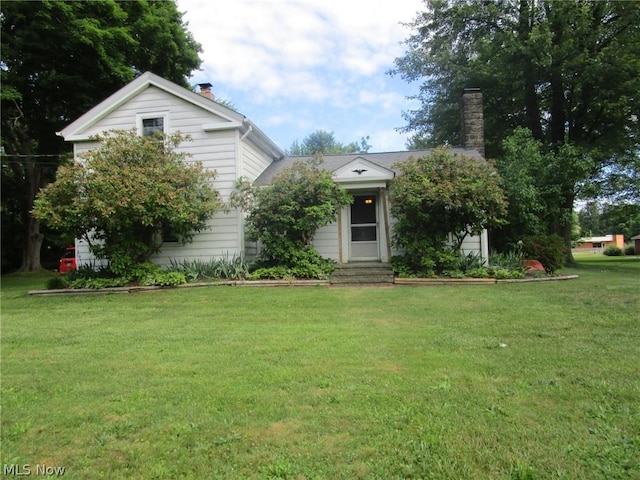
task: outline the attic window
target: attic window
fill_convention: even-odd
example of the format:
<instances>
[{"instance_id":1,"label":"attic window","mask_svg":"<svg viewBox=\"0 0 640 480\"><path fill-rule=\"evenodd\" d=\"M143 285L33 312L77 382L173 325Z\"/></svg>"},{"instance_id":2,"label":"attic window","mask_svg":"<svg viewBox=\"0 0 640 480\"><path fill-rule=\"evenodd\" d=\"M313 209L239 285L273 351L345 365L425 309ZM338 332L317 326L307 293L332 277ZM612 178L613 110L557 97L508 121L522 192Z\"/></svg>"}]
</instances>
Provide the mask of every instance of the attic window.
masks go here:
<instances>
[{"instance_id":1,"label":"attic window","mask_svg":"<svg viewBox=\"0 0 640 480\"><path fill-rule=\"evenodd\" d=\"M159 134L168 134L168 121L166 113L151 113L147 114L137 114L137 128L141 135L146 136L153 136Z\"/></svg>"},{"instance_id":2,"label":"attic window","mask_svg":"<svg viewBox=\"0 0 640 480\"><path fill-rule=\"evenodd\" d=\"M147 118L142 120L143 127L142 132L144 136L154 136L157 132L164 133L164 117L158 117L156 118Z\"/></svg>"}]
</instances>

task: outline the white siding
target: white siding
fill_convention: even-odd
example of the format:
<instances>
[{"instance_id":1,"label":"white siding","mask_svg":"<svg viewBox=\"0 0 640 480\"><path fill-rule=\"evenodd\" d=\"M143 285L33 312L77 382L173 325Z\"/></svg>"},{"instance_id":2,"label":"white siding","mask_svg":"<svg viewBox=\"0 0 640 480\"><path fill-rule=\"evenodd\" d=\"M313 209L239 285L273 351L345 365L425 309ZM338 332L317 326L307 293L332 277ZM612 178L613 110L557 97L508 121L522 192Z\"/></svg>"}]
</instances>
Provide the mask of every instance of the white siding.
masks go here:
<instances>
[{"instance_id":1,"label":"white siding","mask_svg":"<svg viewBox=\"0 0 640 480\"><path fill-rule=\"evenodd\" d=\"M252 134L250 133L247 139L244 140L241 144L241 165L238 174L239 176L243 176L252 181L256 179L268 166L273 160L272 158L257 148L250 140Z\"/></svg>"},{"instance_id":2,"label":"white siding","mask_svg":"<svg viewBox=\"0 0 640 480\"><path fill-rule=\"evenodd\" d=\"M208 222L210 228L195 235L192 242L184 245L177 243L167 243L163 244L161 252L153 257L152 261L161 265L168 265L172 260L178 262L196 260L207 261L214 257L218 258L243 254L243 249L239 242L239 237L237 213L234 211L227 214L223 212L218 214Z\"/></svg>"},{"instance_id":3,"label":"white siding","mask_svg":"<svg viewBox=\"0 0 640 480\"><path fill-rule=\"evenodd\" d=\"M483 260L488 261L487 236L486 231L478 236L467 236L462 243L461 250L464 255L471 253L475 255L480 254ZM397 222L396 218L390 217L391 238L393 239L393 230L394 226ZM392 256L400 255L404 252L392 247Z\"/></svg>"},{"instance_id":4,"label":"white siding","mask_svg":"<svg viewBox=\"0 0 640 480\"><path fill-rule=\"evenodd\" d=\"M207 132L202 129L203 124L226 123L226 120L155 87L149 87L121 107L107 115L85 132L88 136L115 129L128 130L135 128L137 115L158 112L167 112L168 133L180 132L191 136L192 141L183 143L179 149L189 155L186 162L201 161L204 167L217 172L213 185L220 193L225 203L234 187L238 172L239 132L235 129L224 129ZM195 235L192 243L184 245L176 244L165 244L162 248L162 252L153 258L154 262L167 266L171 258L177 261L197 259L207 260L211 258L242 253L241 220L236 211L228 213L219 212L209 221L210 228ZM89 263L94 260L86 245L80 241L78 248L82 263ZM75 145L76 155L97 146L96 142L82 142ZM257 159L247 162L251 165L260 165L259 154L249 154Z\"/></svg>"},{"instance_id":5,"label":"white siding","mask_svg":"<svg viewBox=\"0 0 640 480\"><path fill-rule=\"evenodd\" d=\"M337 222L334 222L326 226L322 227L317 231L313 241L313 245L323 258L327 258L340 262L339 247L339 231Z\"/></svg>"}]
</instances>

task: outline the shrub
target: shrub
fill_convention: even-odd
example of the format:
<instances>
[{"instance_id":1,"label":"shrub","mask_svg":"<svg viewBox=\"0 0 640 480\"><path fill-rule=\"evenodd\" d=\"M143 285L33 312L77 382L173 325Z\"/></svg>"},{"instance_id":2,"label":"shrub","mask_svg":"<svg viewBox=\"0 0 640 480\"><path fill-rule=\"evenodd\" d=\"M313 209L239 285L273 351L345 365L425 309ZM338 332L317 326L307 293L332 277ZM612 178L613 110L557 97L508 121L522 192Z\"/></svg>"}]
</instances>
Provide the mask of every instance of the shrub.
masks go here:
<instances>
[{"instance_id":1,"label":"shrub","mask_svg":"<svg viewBox=\"0 0 640 480\"><path fill-rule=\"evenodd\" d=\"M624 249L624 254L627 255L635 255L635 248L633 244L629 244L631 245L626 245Z\"/></svg>"},{"instance_id":2,"label":"shrub","mask_svg":"<svg viewBox=\"0 0 640 480\"><path fill-rule=\"evenodd\" d=\"M499 268L490 270L491 276L497 279L520 279L525 278L525 274L523 272L515 270L511 270L503 268Z\"/></svg>"},{"instance_id":3,"label":"shrub","mask_svg":"<svg viewBox=\"0 0 640 480\"><path fill-rule=\"evenodd\" d=\"M256 279L256 271L263 270L260 275L266 275L259 278L288 278L292 277L304 279L327 279L334 270L335 266L333 261L323 258L313 247L309 246L304 248L298 249L289 247L286 252L281 257L282 263L273 260L267 261L258 261L253 267L253 271L248 278Z\"/></svg>"},{"instance_id":4,"label":"shrub","mask_svg":"<svg viewBox=\"0 0 640 480\"><path fill-rule=\"evenodd\" d=\"M522 240L522 251L525 258L534 260L539 260L544 266L546 272L551 274L563 267L566 251L566 247L564 241L560 236L553 234L551 235L539 235L527 237Z\"/></svg>"},{"instance_id":5,"label":"shrub","mask_svg":"<svg viewBox=\"0 0 640 480\"><path fill-rule=\"evenodd\" d=\"M467 277L474 278L488 278L490 277L490 273L488 269L484 267L478 267L480 268L475 268L467 270L466 275Z\"/></svg>"},{"instance_id":6,"label":"shrub","mask_svg":"<svg viewBox=\"0 0 640 480\"><path fill-rule=\"evenodd\" d=\"M412 267L408 256L404 255L399 256L393 256L391 260L391 265L395 276L402 278L410 278L418 276L414 268Z\"/></svg>"},{"instance_id":7,"label":"shrub","mask_svg":"<svg viewBox=\"0 0 640 480\"><path fill-rule=\"evenodd\" d=\"M93 289L99 289L106 288L121 287L125 286L130 283L128 278L120 277L115 277L113 278L79 278L71 282L70 287L76 289L80 289L84 288Z\"/></svg>"},{"instance_id":8,"label":"shrub","mask_svg":"<svg viewBox=\"0 0 640 480\"><path fill-rule=\"evenodd\" d=\"M69 288L69 280L66 275L62 275L54 277L47 280L46 284L46 288L50 290L62 289Z\"/></svg>"},{"instance_id":9,"label":"shrub","mask_svg":"<svg viewBox=\"0 0 640 480\"><path fill-rule=\"evenodd\" d=\"M251 280L272 279L292 279L293 275L288 268L281 266L275 266L269 267L259 268L249 274L248 278Z\"/></svg>"},{"instance_id":10,"label":"shrub","mask_svg":"<svg viewBox=\"0 0 640 480\"><path fill-rule=\"evenodd\" d=\"M603 252L604 255L609 256L622 256L624 253L622 249L614 245L609 245L611 246L606 247L604 251Z\"/></svg>"},{"instance_id":11,"label":"shrub","mask_svg":"<svg viewBox=\"0 0 640 480\"><path fill-rule=\"evenodd\" d=\"M321 257L311 244L317 230L334 221L341 208L352 203L352 198L345 189L334 181L331 173L320 168L321 157L307 162L298 162L276 175L268 187L257 187L243 179L237 183L237 189L231 196L229 205L239 207L247 212L247 232L250 237L260 240L263 247L259 255L259 262L254 268L284 267L288 275L293 275L299 278L326 278L333 270L333 263ZM279 275L283 270L275 270Z\"/></svg>"}]
</instances>

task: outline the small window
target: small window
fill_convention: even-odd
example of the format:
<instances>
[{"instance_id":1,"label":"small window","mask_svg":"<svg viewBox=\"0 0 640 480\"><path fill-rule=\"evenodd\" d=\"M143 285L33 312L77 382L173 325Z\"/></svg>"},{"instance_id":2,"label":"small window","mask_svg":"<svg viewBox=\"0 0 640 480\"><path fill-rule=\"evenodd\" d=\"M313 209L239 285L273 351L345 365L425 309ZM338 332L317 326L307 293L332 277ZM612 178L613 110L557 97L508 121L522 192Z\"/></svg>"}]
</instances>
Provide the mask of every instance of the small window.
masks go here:
<instances>
[{"instance_id":1,"label":"small window","mask_svg":"<svg viewBox=\"0 0 640 480\"><path fill-rule=\"evenodd\" d=\"M153 136L157 134L164 134L164 117L157 117L155 118L146 118L142 119L142 132L143 136Z\"/></svg>"},{"instance_id":2,"label":"small window","mask_svg":"<svg viewBox=\"0 0 640 480\"><path fill-rule=\"evenodd\" d=\"M167 134L169 130L168 119L168 114L165 112L150 112L143 114L137 114L136 123L139 134L145 136L151 136Z\"/></svg>"},{"instance_id":3,"label":"small window","mask_svg":"<svg viewBox=\"0 0 640 480\"><path fill-rule=\"evenodd\" d=\"M181 240L180 239L178 235L172 232L162 230L161 234L162 238L162 243L177 243Z\"/></svg>"}]
</instances>

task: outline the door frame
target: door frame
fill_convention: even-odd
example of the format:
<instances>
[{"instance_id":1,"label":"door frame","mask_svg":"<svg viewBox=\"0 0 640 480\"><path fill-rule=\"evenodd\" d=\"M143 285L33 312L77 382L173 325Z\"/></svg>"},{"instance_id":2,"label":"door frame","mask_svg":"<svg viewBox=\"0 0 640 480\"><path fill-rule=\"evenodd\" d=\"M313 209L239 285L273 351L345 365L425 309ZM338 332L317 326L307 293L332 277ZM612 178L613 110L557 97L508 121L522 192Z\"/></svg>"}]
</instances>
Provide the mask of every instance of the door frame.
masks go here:
<instances>
[{"instance_id":1,"label":"door frame","mask_svg":"<svg viewBox=\"0 0 640 480\"><path fill-rule=\"evenodd\" d=\"M349 190L349 193L354 196L374 196L376 203L376 219L377 255L372 257L351 257L351 205L344 207L341 211L339 220L340 226L339 230L340 242L340 263L359 262L390 262L389 237L389 224L387 216L388 209L386 192L386 188L366 188L368 189Z\"/></svg>"}]
</instances>

